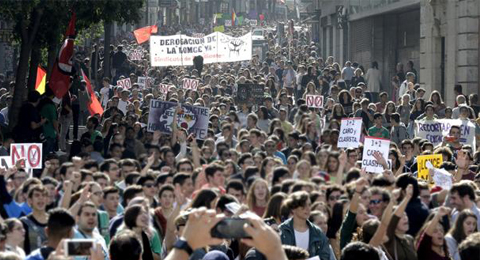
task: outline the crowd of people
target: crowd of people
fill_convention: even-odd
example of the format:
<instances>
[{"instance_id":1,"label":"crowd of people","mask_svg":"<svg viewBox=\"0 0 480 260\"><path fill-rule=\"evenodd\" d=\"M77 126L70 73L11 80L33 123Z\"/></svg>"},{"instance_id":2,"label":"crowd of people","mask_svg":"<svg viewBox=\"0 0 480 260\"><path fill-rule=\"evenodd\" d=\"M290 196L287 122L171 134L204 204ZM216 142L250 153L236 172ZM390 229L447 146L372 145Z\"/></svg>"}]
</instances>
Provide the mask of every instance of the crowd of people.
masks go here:
<instances>
[{"instance_id":1,"label":"crowd of people","mask_svg":"<svg viewBox=\"0 0 480 260\"><path fill-rule=\"evenodd\" d=\"M467 120L476 125L480 108L477 94L463 95L461 85L456 86L456 104L445 104L439 91L427 92L416 83L419 75L410 61L406 70L399 63L389 86L383 86L376 61L367 71L363 64L347 61L343 67L332 57L321 58L317 47L305 32L297 32L280 42L272 31L265 35L269 50L265 58L255 55L250 61L230 63L205 64L201 67L149 67L148 43L140 45L128 39L110 48L111 60L107 61L98 47L76 49L75 64L77 74L73 75L69 93L58 104L48 86L45 95L32 90L21 109L17 127L12 132L2 131L0 156L9 156L11 143L43 143L43 167L39 170L26 169L24 160L20 160L12 167L0 169L0 259L65 259L64 246L66 238L94 239L97 245L88 257L95 260L140 259L144 260L175 259L303 260L308 259L335 260L365 259L400 260L480 260L480 157L475 146L460 142L461 129L454 125L439 145L415 135L415 120L444 118ZM210 110L207 139L201 140L173 122L171 132L147 131L150 103L153 99L177 103L174 114L182 113L182 104L205 107ZM363 145L344 149L338 147L341 119L360 116L363 124L361 138L372 136L391 140L389 150L390 168L378 154L377 159L384 168L382 173L367 172L362 165ZM431 180L418 179L418 155L441 154L444 162L437 168L447 171L452 181L451 189L439 187ZM211 229L225 217L248 219L244 229L250 238L212 238ZM265 94L261 104L238 103L236 97L237 84L263 84ZM104 113L91 115L87 107L91 100L86 90L86 80L81 77L81 69L89 75ZM13 84L1 82L0 114L8 114ZM320 109L307 107L305 97L310 94L323 96L326 104ZM201 82L197 90L183 90L181 82L184 77L196 78ZM116 86L117 79L131 78L132 88ZM130 60L128 53L140 49L144 58L137 61ZM236 27L229 34L240 35L250 28ZM137 78L149 76L154 81L141 85ZM167 94L160 91L159 84L171 84ZM112 74L105 75L105 62L111 62Z\"/></svg>"}]
</instances>

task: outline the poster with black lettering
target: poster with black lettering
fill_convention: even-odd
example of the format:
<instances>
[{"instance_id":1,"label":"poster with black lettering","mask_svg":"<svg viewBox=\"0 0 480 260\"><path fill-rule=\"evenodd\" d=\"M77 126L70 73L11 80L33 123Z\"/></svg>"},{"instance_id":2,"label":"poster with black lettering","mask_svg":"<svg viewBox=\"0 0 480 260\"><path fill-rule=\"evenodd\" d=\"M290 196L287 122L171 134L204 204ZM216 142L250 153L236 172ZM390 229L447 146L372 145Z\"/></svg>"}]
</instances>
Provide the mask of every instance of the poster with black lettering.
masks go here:
<instances>
[{"instance_id":1,"label":"poster with black lettering","mask_svg":"<svg viewBox=\"0 0 480 260\"><path fill-rule=\"evenodd\" d=\"M235 103L240 104L244 104L246 103L252 105L256 104L257 105L263 104L265 95L264 88L266 87L262 84L238 84L237 86L237 90L235 99Z\"/></svg>"},{"instance_id":2,"label":"poster with black lettering","mask_svg":"<svg viewBox=\"0 0 480 260\"><path fill-rule=\"evenodd\" d=\"M207 139L207 134L209 119L209 109L206 107L194 106L182 104L181 110L177 115L177 127L186 129L189 134L195 134L196 138L202 140ZM171 125L172 125L177 103L151 99L150 106L147 130L151 132L158 130L163 133L172 133Z\"/></svg>"},{"instance_id":3,"label":"poster with black lettering","mask_svg":"<svg viewBox=\"0 0 480 260\"><path fill-rule=\"evenodd\" d=\"M219 32L215 32L200 38L191 37L184 35L156 36L150 36L150 59L152 67L159 66L189 66L193 65L193 57L200 55L204 58L203 63L207 64L223 62L230 62L251 60L252 56L252 43L251 32L239 37L233 37Z\"/></svg>"},{"instance_id":4,"label":"poster with black lettering","mask_svg":"<svg viewBox=\"0 0 480 260\"><path fill-rule=\"evenodd\" d=\"M340 133L337 146L340 148L358 148L360 143L361 130L362 124L362 118L344 118L341 122L341 126Z\"/></svg>"},{"instance_id":5,"label":"poster with black lettering","mask_svg":"<svg viewBox=\"0 0 480 260\"><path fill-rule=\"evenodd\" d=\"M386 161L388 161L389 150L390 144L390 140L386 139L367 136L365 137L363 153L362 162L362 168L365 168L367 172L380 173L384 172L383 166L378 163L374 156L374 152L379 152Z\"/></svg>"}]
</instances>

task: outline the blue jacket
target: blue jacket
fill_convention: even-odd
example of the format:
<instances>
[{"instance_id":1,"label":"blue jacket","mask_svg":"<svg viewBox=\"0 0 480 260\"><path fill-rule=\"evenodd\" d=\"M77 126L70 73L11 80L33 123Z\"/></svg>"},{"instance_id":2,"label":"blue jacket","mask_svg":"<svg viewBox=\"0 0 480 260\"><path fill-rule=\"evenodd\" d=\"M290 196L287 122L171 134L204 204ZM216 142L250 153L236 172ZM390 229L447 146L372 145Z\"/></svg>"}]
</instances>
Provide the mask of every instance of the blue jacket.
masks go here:
<instances>
[{"instance_id":1,"label":"blue jacket","mask_svg":"<svg viewBox=\"0 0 480 260\"><path fill-rule=\"evenodd\" d=\"M321 260L330 260L330 251L328 239L325 234L321 231L319 227L315 226L314 224L307 220L307 225L309 228L309 243L308 250L310 257L319 256ZM293 217L284 222L279 226L281 239L282 244L296 246L295 235L293 225Z\"/></svg>"}]
</instances>

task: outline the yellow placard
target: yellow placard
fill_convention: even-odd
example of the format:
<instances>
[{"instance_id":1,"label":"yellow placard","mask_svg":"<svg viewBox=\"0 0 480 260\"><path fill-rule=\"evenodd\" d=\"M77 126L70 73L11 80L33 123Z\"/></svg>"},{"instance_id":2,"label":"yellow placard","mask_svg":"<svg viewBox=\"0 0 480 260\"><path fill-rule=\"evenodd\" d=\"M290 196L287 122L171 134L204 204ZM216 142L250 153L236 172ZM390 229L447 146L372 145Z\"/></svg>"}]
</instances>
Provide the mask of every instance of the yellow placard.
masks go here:
<instances>
[{"instance_id":1,"label":"yellow placard","mask_svg":"<svg viewBox=\"0 0 480 260\"><path fill-rule=\"evenodd\" d=\"M435 154L433 155L423 155L417 156L417 161L418 179L421 179L427 181L429 180L429 171L427 167L426 166L427 161L430 161L432 165L436 168L439 168L443 162L443 156L440 154Z\"/></svg>"}]
</instances>

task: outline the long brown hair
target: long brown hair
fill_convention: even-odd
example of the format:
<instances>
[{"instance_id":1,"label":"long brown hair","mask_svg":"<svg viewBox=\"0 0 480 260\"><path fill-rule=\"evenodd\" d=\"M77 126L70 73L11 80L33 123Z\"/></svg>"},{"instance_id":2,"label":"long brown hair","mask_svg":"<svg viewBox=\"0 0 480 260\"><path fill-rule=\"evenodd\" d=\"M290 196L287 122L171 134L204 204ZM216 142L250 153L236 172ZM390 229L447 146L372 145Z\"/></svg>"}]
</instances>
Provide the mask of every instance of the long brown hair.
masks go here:
<instances>
[{"instance_id":1,"label":"long brown hair","mask_svg":"<svg viewBox=\"0 0 480 260\"><path fill-rule=\"evenodd\" d=\"M268 202L270 198L270 192L268 188L268 183L264 179L258 178L253 182L253 183L249 189L248 193L247 194L247 204L250 210L254 210L252 209L257 205L257 201L254 193L255 187L260 184L264 184L265 185L267 189L267 193L265 198L265 202L266 200Z\"/></svg>"},{"instance_id":2,"label":"long brown hair","mask_svg":"<svg viewBox=\"0 0 480 260\"><path fill-rule=\"evenodd\" d=\"M473 217L475 220L475 224L477 221L477 217L470 209L466 209L462 211L461 211L457 217L457 218L454 224L449 231L448 234L450 234L457 242L459 244L467 237L465 234L465 229L464 231L463 225L465 221L468 217ZM477 225L475 225L476 229L475 232L477 232Z\"/></svg>"},{"instance_id":3,"label":"long brown hair","mask_svg":"<svg viewBox=\"0 0 480 260\"><path fill-rule=\"evenodd\" d=\"M283 202L287 197L286 193L280 192L279 192L275 194L268 200L267 208L264 213L263 218L264 219L272 217L276 220L280 220L281 222L281 209Z\"/></svg>"}]
</instances>

